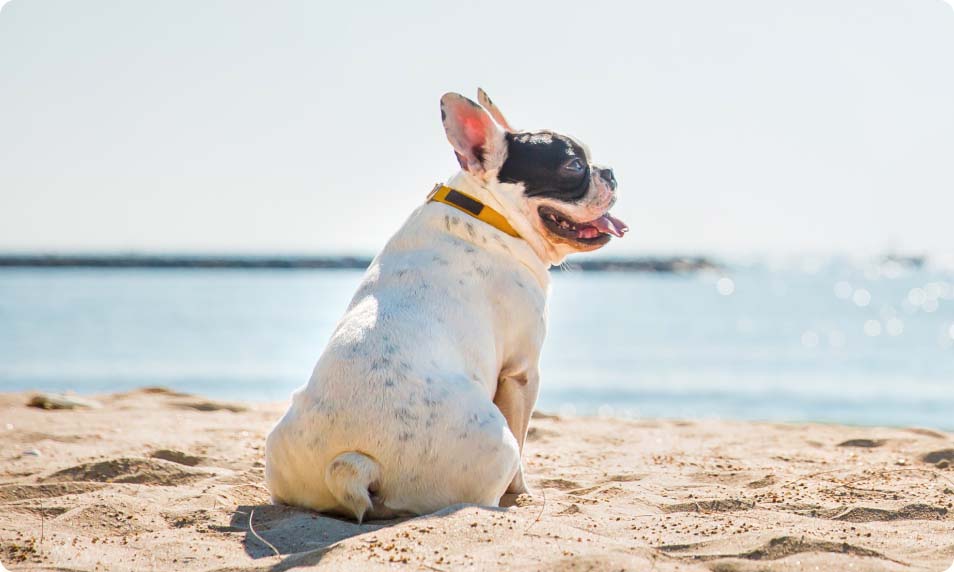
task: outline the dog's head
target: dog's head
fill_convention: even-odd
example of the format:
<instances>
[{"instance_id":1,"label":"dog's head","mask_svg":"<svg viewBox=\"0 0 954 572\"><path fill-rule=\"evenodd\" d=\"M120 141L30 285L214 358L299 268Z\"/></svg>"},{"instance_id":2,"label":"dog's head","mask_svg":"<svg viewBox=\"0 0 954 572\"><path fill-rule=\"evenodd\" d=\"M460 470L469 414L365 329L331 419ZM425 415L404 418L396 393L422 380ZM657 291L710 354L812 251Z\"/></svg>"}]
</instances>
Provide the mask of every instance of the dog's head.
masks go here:
<instances>
[{"instance_id":1,"label":"dog's head","mask_svg":"<svg viewBox=\"0 0 954 572\"><path fill-rule=\"evenodd\" d=\"M615 202L617 182L611 169L592 163L588 148L573 138L551 131L515 131L484 91L478 90L480 105L456 93L445 94L441 99L442 119L446 133L462 168L476 184L499 203L510 222L547 262L557 265L570 253L596 250L609 242L612 236L622 237L629 227L608 213Z\"/></svg>"}]
</instances>

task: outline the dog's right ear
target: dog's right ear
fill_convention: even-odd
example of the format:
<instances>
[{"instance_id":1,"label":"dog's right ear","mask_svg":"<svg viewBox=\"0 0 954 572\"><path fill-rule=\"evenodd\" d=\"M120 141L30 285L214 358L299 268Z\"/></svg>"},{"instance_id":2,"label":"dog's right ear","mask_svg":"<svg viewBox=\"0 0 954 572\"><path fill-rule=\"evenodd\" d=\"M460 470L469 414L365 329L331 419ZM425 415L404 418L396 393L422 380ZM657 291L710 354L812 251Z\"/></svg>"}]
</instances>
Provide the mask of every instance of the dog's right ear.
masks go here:
<instances>
[{"instance_id":1,"label":"dog's right ear","mask_svg":"<svg viewBox=\"0 0 954 572\"><path fill-rule=\"evenodd\" d=\"M448 93L441 97L441 115L447 138L453 147L462 168L475 175L482 175L488 171L500 168L505 158L506 145L503 132L487 112L478 104L461 95L454 93Z\"/></svg>"},{"instance_id":2,"label":"dog's right ear","mask_svg":"<svg viewBox=\"0 0 954 572\"><path fill-rule=\"evenodd\" d=\"M511 126L497 106L493 102L488 95L482 88L478 88L478 102L486 109L498 124L502 128L506 131L512 133L515 131Z\"/></svg>"}]
</instances>

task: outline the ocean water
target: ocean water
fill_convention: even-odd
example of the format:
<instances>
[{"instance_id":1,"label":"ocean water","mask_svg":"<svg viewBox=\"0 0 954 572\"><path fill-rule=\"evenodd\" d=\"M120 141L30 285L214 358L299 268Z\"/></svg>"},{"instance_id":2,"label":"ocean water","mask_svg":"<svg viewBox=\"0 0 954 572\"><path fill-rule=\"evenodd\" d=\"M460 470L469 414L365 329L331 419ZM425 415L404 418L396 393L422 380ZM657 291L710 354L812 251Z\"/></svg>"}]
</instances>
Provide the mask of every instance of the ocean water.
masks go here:
<instances>
[{"instance_id":1,"label":"ocean water","mask_svg":"<svg viewBox=\"0 0 954 572\"><path fill-rule=\"evenodd\" d=\"M593 414L633 417L726 418L954 428L954 273L926 268L830 261L808 265L739 264L724 272L678 275L635 273L555 272L549 311L549 333L543 355L540 409L571 415ZM0 269L0 390L68 390L86 394L160 385L225 399L282 400L307 381L315 361L361 277L361 272L340 270L162 270Z\"/></svg>"}]
</instances>

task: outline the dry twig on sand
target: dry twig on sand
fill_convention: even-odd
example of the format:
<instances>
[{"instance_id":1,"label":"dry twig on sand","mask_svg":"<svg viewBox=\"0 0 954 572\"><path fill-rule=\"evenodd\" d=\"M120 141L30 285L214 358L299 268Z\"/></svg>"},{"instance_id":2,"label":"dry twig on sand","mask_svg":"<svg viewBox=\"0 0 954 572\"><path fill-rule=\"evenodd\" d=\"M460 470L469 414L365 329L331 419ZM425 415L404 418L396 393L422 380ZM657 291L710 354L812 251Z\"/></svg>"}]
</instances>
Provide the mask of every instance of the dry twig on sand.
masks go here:
<instances>
[{"instance_id":1,"label":"dry twig on sand","mask_svg":"<svg viewBox=\"0 0 954 572\"><path fill-rule=\"evenodd\" d=\"M278 549L272 544L259 535L255 530L253 526L254 508L249 515L249 522L248 524L250 533L257 539L262 543L269 547L277 557L281 555Z\"/></svg>"}]
</instances>

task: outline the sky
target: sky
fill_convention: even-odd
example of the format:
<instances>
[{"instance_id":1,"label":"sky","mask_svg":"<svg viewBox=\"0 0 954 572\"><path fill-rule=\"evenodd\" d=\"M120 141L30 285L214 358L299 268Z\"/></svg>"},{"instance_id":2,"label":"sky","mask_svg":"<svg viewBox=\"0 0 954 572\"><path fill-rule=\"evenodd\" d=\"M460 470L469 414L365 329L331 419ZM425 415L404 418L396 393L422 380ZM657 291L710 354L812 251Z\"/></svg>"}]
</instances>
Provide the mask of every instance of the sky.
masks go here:
<instances>
[{"instance_id":1,"label":"sky","mask_svg":"<svg viewBox=\"0 0 954 572\"><path fill-rule=\"evenodd\" d=\"M453 174L457 165L440 123L438 100L452 90L474 98L478 86L484 87L516 128L550 128L579 137L589 145L596 161L613 167L621 189L615 215L630 224L631 233L602 250L606 255L699 253L721 255L822 253L873 254L886 251L950 253L954 200L954 10L941 0L673 0L649 2L311 2L224 0L141 2L122 0L11 0L0 9L0 252L374 253L437 183Z\"/></svg>"}]
</instances>

